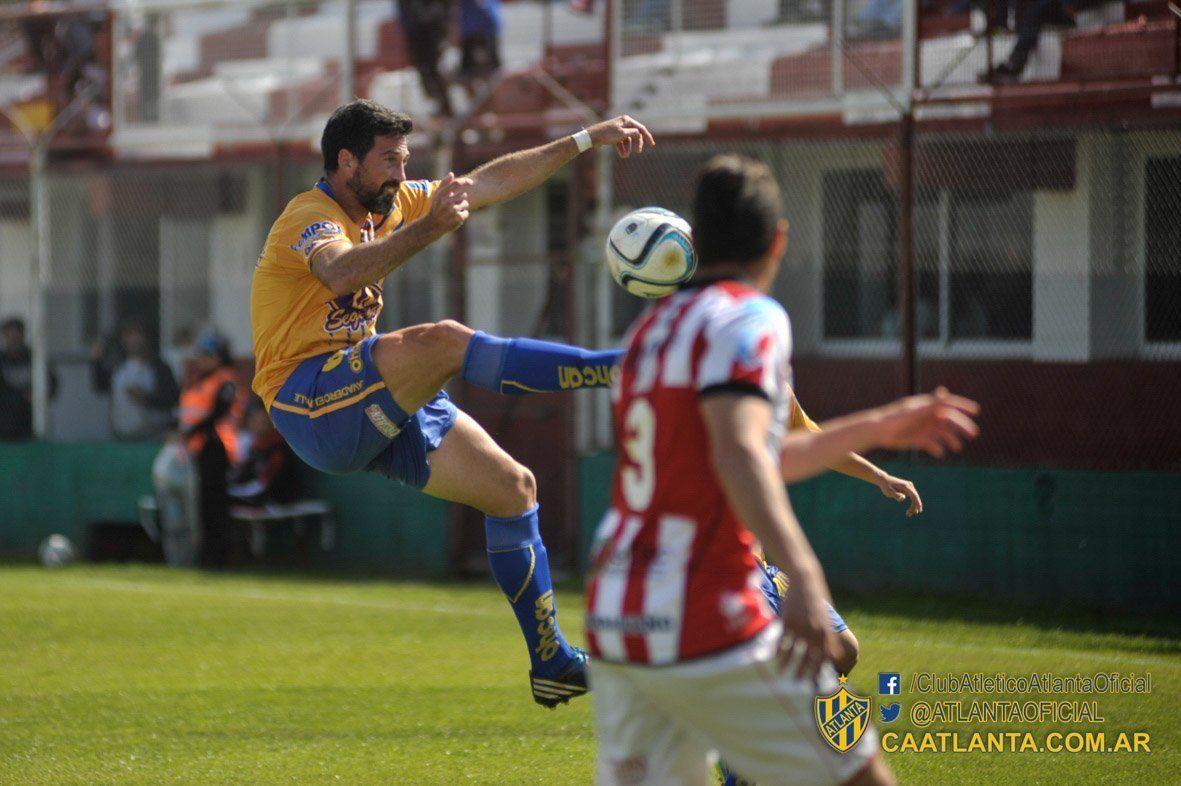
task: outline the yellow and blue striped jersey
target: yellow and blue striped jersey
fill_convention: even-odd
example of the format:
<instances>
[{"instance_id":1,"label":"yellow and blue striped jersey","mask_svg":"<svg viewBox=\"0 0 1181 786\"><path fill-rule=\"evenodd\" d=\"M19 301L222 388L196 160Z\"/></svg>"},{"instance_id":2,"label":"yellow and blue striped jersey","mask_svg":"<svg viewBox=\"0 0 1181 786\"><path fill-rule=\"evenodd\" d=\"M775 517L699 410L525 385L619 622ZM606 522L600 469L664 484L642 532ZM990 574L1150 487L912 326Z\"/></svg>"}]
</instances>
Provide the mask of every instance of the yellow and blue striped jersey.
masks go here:
<instances>
[{"instance_id":1,"label":"yellow and blue striped jersey","mask_svg":"<svg viewBox=\"0 0 1181 786\"><path fill-rule=\"evenodd\" d=\"M360 223L353 222L331 194L331 190L323 180L314 187L291 200L271 228L254 271L251 296L251 314L256 371L253 388L269 408L286 379L302 360L346 348L376 333L376 321L384 303L380 280L351 294L337 297L312 273L311 264L316 255L326 247L340 243L355 245L392 234L428 213L435 182L407 181L400 185L391 212L382 218L368 216Z\"/></svg>"}]
</instances>

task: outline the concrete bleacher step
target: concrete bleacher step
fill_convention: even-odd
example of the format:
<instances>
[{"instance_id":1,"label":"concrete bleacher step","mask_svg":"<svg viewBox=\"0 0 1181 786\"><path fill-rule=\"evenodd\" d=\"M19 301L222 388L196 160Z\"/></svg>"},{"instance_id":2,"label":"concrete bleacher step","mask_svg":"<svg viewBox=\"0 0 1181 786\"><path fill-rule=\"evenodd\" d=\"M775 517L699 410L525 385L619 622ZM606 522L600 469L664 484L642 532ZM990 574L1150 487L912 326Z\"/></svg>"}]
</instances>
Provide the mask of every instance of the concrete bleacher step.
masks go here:
<instances>
[{"instance_id":1,"label":"concrete bleacher step","mask_svg":"<svg viewBox=\"0 0 1181 786\"><path fill-rule=\"evenodd\" d=\"M47 88L45 74L21 74L12 73L0 75L0 105L6 106L26 101L45 94Z\"/></svg>"},{"instance_id":2,"label":"concrete bleacher step","mask_svg":"<svg viewBox=\"0 0 1181 786\"><path fill-rule=\"evenodd\" d=\"M1134 22L1093 31L1077 31L1063 37L1061 44L1061 65L1060 78L1064 80L1111 80L1141 77L1151 74L1167 74L1173 72L1175 55L1174 22L1170 20Z\"/></svg>"},{"instance_id":3,"label":"concrete bleacher step","mask_svg":"<svg viewBox=\"0 0 1181 786\"><path fill-rule=\"evenodd\" d=\"M328 63L322 58L305 56L275 56L266 58L226 61L214 65L213 76L230 82L253 79L280 74L286 79L296 81L316 78L325 75Z\"/></svg>"},{"instance_id":4,"label":"concrete bleacher step","mask_svg":"<svg viewBox=\"0 0 1181 786\"><path fill-rule=\"evenodd\" d=\"M369 97L378 102L415 116L421 116L430 112L431 102L423 92L417 72L408 68L396 71L380 73L374 76L369 87Z\"/></svg>"}]
</instances>

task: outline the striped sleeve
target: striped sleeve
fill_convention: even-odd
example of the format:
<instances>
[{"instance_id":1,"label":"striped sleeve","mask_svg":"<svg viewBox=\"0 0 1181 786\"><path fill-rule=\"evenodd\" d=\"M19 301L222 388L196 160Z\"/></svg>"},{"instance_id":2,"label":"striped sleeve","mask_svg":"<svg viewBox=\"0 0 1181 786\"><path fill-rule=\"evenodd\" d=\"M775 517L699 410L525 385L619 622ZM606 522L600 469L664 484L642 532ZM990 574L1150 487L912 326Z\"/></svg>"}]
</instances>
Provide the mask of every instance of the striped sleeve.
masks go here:
<instances>
[{"instance_id":1,"label":"striped sleeve","mask_svg":"<svg viewBox=\"0 0 1181 786\"><path fill-rule=\"evenodd\" d=\"M777 397L790 351L790 340L786 316L779 305L767 297L745 299L717 316L706 332L706 345L696 379L696 388L703 395L724 391L747 392L773 400Z\"/></svg>"},{"instance_id":2,"label":"striped sleeve","mask_svg":"<svg viewBox=\"0 0 1181 786\"><path fill-rule=\"evenodd\" d=\"M409 180L402 183L397 196L401 212L405 223L410 223L424 216L429 211L432 197L438 185L438 181L418 180Z\"/></svg>"}]
</instances>

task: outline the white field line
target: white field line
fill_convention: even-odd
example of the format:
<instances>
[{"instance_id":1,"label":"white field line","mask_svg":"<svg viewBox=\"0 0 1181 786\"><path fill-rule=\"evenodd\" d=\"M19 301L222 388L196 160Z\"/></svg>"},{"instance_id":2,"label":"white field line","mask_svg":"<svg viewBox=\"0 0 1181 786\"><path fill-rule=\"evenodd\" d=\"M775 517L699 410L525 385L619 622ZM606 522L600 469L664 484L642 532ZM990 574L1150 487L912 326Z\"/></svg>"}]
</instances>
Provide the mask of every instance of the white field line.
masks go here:
<instances>
[{"instance_id":1,"label":"white field line","mask_svg":"<svg viewBox=\"0 0 1181 786\"><path fill-rule=\"evenodd\" d=\"M61 586L85 589L89 588L154 595L179 594L194 596L227 598L251 601L342 606L390 611L397 611L475 617L485 616L485 612L468 606L413 603L306 594L226 587L165 586L107 579L63 579L54 582L52 586Z\"/></svg>"},{"instance_id":2,"label":"white field line","mask_svg":"<svg viewBox=\"0 0 1181 786\"><path fill-rule=\"evenodd\" d=\"M471 617L483 617L485 613L473 608L455 605L425 604L340 597L332 597L223 587L171 586L148 585L127 581L104 579L64 579L54 582L58 586L88 587L155 595L168 592L198 596L229 598L267 602L312 604ZM1017 647L998 645L971 645L928 637L905 639L915 649L934 648L1012 656L1045 655L1073 656L1091 660L1117 660L1123 664L1162 665L1174 667L1181 665L1181 658L1174 655L1150 655L1128 656L1112 650L1077 649L1064 647Z\"/></svg>"}]
</instances>

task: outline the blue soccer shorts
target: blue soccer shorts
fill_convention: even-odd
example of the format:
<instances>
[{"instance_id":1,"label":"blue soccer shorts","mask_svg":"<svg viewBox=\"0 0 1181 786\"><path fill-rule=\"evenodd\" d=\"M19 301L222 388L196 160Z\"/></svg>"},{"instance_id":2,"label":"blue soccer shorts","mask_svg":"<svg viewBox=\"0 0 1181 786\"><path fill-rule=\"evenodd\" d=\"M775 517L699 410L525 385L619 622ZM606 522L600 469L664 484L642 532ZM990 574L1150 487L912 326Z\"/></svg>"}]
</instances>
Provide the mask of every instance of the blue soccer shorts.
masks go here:
<instances>
[{"instance_id":1,"label":"blue soccer shorts","mask_svg":"<svg viewBox=\"0 0 1181 786\"><path fill-rule=\"evenodd\" d=\"M788 586L785 575L779 569L765 562L762 568L761 589L775 614L778 615ZM833 632L838 633L848 630L848 625L837 611L830 604L826 604L829 614ZM776 581L777 576L780 580Z\"/></svg>"},{"instance_id":2,"label":"blue soccer shorts","mask_svg":"<svg viewBox=\"0 0 1181 786\"><path fill-rule=\"evenodd\" d=\"M371 356L376 335L346 349L306 359L289 376L269 409L276 428L300 458L314 468L333 475L372 470L421 490L426 485L430 471L428 454L437 448L457 418L458 410L443 391L411 416L398 406L383 381Z\"/></svg>"}]
</instances>

